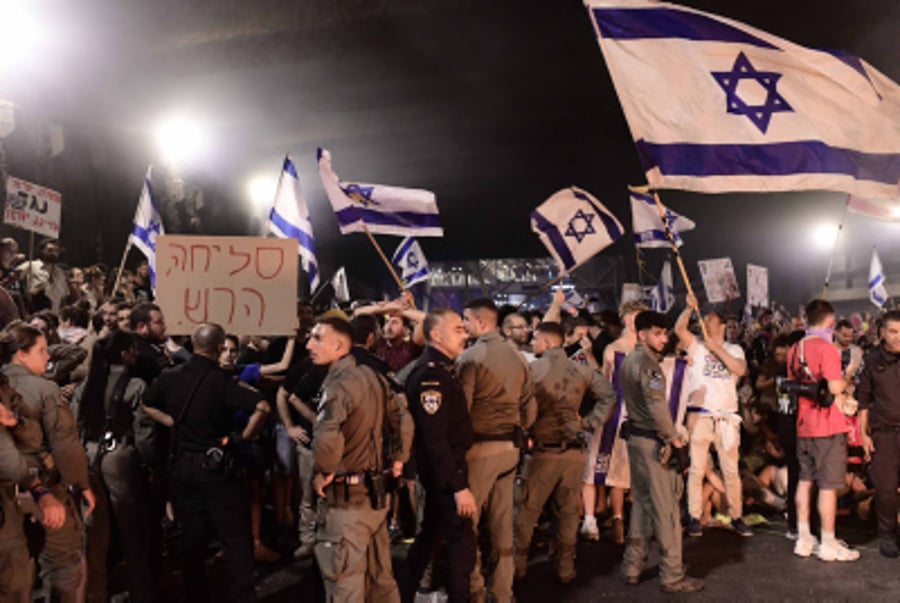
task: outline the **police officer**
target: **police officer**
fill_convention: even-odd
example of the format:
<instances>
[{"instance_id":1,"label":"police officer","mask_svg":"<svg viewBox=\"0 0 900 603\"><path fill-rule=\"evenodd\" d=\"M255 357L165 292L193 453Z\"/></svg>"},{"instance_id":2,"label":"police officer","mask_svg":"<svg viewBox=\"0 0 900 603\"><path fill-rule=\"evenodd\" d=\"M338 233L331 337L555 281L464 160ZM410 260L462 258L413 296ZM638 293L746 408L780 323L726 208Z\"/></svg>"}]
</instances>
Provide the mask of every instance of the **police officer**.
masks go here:
<instances>
[{"instance_id":1,"label":"police officer","mask_svg":"<svg viewBox=\"0 0 900 603\"><path fill-rule=\"evenodd\" d=\"M408 457L412 436L412 420L403 405L402 398L393 395L387 381L368 366L358 365L350 351L353 335L350 323L338 316L321 317L314 326L307 347L315 365L330 367L321 391L312 443L314 466L313 487L320 497L315 555L323 577L327 601L400 601L399 592L393 576L387 526L386 467L394 478L399 476ZM383 460L383 440L386 426L390 433L393 444L390 462Z\"/></svg>"},{"instance_id":2,"label":"police officer","mask_svg":"<svg viewBox=\"0 0 900 603\"><path fill-rule=\"evenodd\" d=\"M898 475L900 471L900 310L890 310L883 317L882 344L866 354L856 391L859 408L860 428L867 459L871 458L870 474L874 484L878 534L880 539L879 548L881 554L890 558L898 557L897 535L898 487Z\"/></svg>"},{"instance_id":3,"label":"police officer","mask_svg":"<svg viewBox=\"0 0 900 603\"><path fill-rule=\"evenodd\" d=\"M525 492L517 523L516 575L519 579L526 574L528 553L534 528L548 498L553 495L557 522L556 572L560 582L567 583L575 578L575 547L578 533L580 487L587 455L579 437L583 430L592 430L603 425L610 410L617 401L617 396L610 383L601 373L568 358L563 346L565 332L558 322L543 322L536 328L533 339L534 353L539 357L530 365L538 411L531 433L534 443L531 465L526 480ZM596 402L590 414L582 419L578 409L587 390Z\"/></svg>"},{"instance_id":4,"label":"police officer","mask_svg":"<svg viewBox=\"0 0 900 603\"><path fill-rule=\"evenodd\" d=\"M39 559L41 566L47 573L53 594L63 601L77 601L77 591L82 581L83 539L82 513L78 507L81 502L86 502L83 516L89 516L95 505L95 498L89 486L87 461L84 450L78 438L74 417L68 405L61 400L58 386L43 377L49 357L46 338L38 329L21 322L9 324L0 337L0 347L3 357L8 363L2 369L10 384L21 396L20 414L40 423L43 437L35 452L43 458L44 467L49 470L47 482L53 494L66 506L66 518L62 527L48 532Z\"/></svg>"},{"instance_id":5,"label":"police officer","mask_svg":"<svg viewBox=\"0 0 900 603\"><path fill-rule=\"evenodd\" d=\"M192 337L194 355L186 363L164 371L144 395L144 405L148 414L159 423L172 428L170 470L171 488L176 518L183 527L181 559L186 600L209 601L209 594L204 573L204 562L208 539L208 525L212 526L223 545L229 596L235 601L255 601L253 554L249 502L244 482L234 468L237 440L255 436L269 412L269 406L258 391L240 382L218 365L218 358L225 341L225 333L220 325L209 323L199 326ZM238 437L233 432L237 412L251 416L243 433Z\"/></svg>"},{"instance_id":6,"label":"police officer","mask_svg":"<svg viewBox=\"0 0 900 603\"><path fill-rule=\"evenodd\" d=\"M90 480L97 499L97 509L87 524L87 601L104 601L108 599L107 559L113 526L125 558L130 598L136 602L151 600L153 585L150 569L148 543L149 510L147 506L148 488L135 445L134 429L136 409L140 406L147 385L140 379L131 376L130 370L135 361L134 335L124 331L116 331L95 344L87 379L75 391L72 402L90 463Z\"/></svg>"},{"instance_id":7,"label":"police officer","mask_svg":"<svg viewBox=\"0 0 900 603\"><path fill-rule=\"evenodd\" d=\"M37 458L24 453L39 448L43 439L43 434L39 423L23 417L14 411L18 407L12 398L16 395L5 379L0 379L0 601L16 601L29 591L33 580L33 569L23 528L24 518L20 507L16 502L16 485L29 489L40 510L42 523L46 529L55 530L61 528L66 518L66 508L39 479Z\"/></svg>"},{"instance_id":8,"label":"police officer","mask_svg":"<svg viewBox=\"0 0 900 603\"><path fill-rule=\"evenodd\" d=\"M467 455L469 484L476 501L476 514L472 522L478 529L480 512L485 509L496 563L489 593L494 601L505 602L512 600L512 585L515 572L513 534L513 502L516 471L520 455L518 446L521 430L528 428L535 419L536 409L530 372L523 356L504 340L498 330L498 310L490 298L478 298L467 303L464 309L464 325L469 336L477 341L457 358L457 372L467 399L474 432L474 442ZM474 600L484 600L485 588L479 561L472 575L471 590Z\"/></svg>"},{"instance_id":9,"label":"police officer","mask_svg":"<svg viewBox=\"0 0 900 603\"><path fill-rule=\"evenodd\" d=\"M663 591L669 593L699 591L704 581L686 576L682 560L682 536L678 491L680 476L676 470L670 467L664 451L671 451L671 447L681 448L686 445L677 432L669 411L665 381L660 364L671 324L668 316L654 311L643 311L635 319L635 327L638 334L638 344L622 363L620 381L629 419L625 425L632 485L633 507L623 563L623 572L626 584L637 584L646 559L650 539L655 536L660 548L660 571Z\"/></svg>"},{"instance_id":10,"label":"police officer","mask_svg":"<svg viewBox=\"0 0 900 603\"><path fill-rule=\"evenodd\" d=\"M405 382L410 411L415 423L415 439L419 474L426 496L422 527L407 555L408 563L414 583L418 584L429 562L433 560L439 541L446 545L447 592L450 602L469 600L470 577L475 565L475 539L471 519L475 513L475 500L468 485L466 454L472 444L473 432L466 399L461 386L453 370L453 360L463 352L467 336L460 316L451 309L439 309L427 313L423 327L427 346Z\"/></svg>"}]
</instances>

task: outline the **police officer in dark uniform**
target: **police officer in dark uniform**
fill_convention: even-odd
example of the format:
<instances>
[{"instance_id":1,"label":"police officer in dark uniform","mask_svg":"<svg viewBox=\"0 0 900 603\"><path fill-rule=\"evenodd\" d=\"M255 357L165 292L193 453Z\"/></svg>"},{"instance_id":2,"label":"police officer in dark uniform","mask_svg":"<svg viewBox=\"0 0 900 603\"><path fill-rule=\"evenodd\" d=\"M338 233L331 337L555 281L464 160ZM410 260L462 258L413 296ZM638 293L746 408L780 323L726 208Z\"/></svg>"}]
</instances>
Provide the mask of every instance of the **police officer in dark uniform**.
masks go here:
<instances>
[{"instance_id":1,"label":"police officer in dark uniform","mask_svg":"<svg viewBox=\"0 0 900 603\"><path fill-rule=\"evenodd\" d=\"M407 558L413 580L418 583L428 564L433 561L440 541L446 545L447 591L450 602L470 600L470 577L475 565L475 542L472 520L475 510L475 500L469 488L465 455L473 442L473 430L463 389L454 371L453 361L464 349L467 335L460 316L451 309L428 312L423 325L427 346L406 381L407 402L415 424L415 447L418 459L419 475L426 493L424 517L421 530L409 551Z\"/></svg>"},{"instance_id":2,"label":"police officer in dark uniform","mask_svg":"<svg viewBox=\"0 0 900 603\"><path fill-rule=\"evenodd\" d=\"M678 487L681 476L669 464L666 455L673 453L672 447L683 448L686 444L677 433L668 408L665 379L659 364L667 341L671 322L668 316L654 311L643 311L635 317L635 327L638 334L638 344L623 362L620 372L620 382L629 418L623 427L627 442L634 503L622 569L626 584L637 585L647 557L647 550L651 539L654 535L660 547L660 573L663 591L669 593L698 591L704 587L704 581L686 576L682 558L682 531L678 498Z\"/></svg>"},{"instance_id":3,"label":"police officer in dark uniform","mask_svg":"<svg viewBox=\"0 0 900 603\"><path fill-rule=\"evenodd\" d=\"M898 558L897 532L898 490L898 476L900 472L900 311L892 310L884 314L883 342L865 356L863 369L859 377L856 393L859 409L860 426L866 457L871 459L870 474L874 483L879 549L882 555L891 558Z\"/></svg>"},{"instance_id":4,"label":"police officer in dark uniform","mask_svg":"<svg viewBox=\"0 0 900 603\"><path fill-rule=\"evenodd\" d=\"M225 333L220 325L209 323L200 326L192 336L194 355L186 363L163 372L144 397L145 408L153 419L172 428L170 468L171 489L176 517L183 527L182 566L186 601L209 601L209 593L204 574L204 559L209 536L207 526L211 525L224 546L230 601L254 601L253 551L248 497L243 481L235 468L237 440L255 436L270 410L258 391L240 382L218 365L218 358L225 341ZM237 411L251 416L241 436L233 433Z\"/></svg>"}]
</instances>

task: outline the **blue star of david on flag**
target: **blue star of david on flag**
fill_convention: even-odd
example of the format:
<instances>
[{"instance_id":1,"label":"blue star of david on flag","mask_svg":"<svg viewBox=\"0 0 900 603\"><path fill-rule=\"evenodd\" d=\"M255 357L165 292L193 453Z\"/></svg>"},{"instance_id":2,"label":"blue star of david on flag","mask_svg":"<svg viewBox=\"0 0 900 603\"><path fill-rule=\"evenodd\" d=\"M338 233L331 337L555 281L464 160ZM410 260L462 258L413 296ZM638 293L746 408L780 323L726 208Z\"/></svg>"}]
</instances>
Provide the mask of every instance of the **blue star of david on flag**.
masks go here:
<instances>
[{"instance_id":1,"label":"blue star of david on flag","mask_svg":"<svg viewBox=\"0 0 900 603\"><path fill-rule=\"evenodd\" d=\"M568 227L564 235L570 237L574 237L579 244L586 236L592 234L596 234L596 230L592 224L592 220L596 217L595 214L587 214L580 208L568 223ZM575 227L578 221L583 222L583 227L580 231Z\"/></svg>"},{"instance_id":2,"label":"blue star of david on flag","mask_svg":"<svg viewBox=\"0 0 900 603\"><path fill-rule=\"evenodd\" d=\"M765 135L773 113L778 112L793 112L792 108L782 96L776 90L778 80L782 77L781 73L761 71L756 70L744 53L740 51L730 72L710 72L717 82L726 94L726 104L728 113L746 116ZM738 87L742 80L751 80L756 82L766 90L766 99L762 105L751 105L744 101L738 94Z\"/></svg>"},{"instance_id":3,"label":"blue star of david on flag","mask_svg":"<svg viewBox=\"0 0 900 603\"><path fill-rule=\"evenodd\" d=\"M160 212L152 192L151 177L152 168L148 166L132 225L132 230L129 236L129 244L134 246L143 253L146 258L150 272L150 279L151 285L155 290L156 258L156 237L165 233Z\"/></svg>"},{"instance_id":4,"label":"blue star of david on flag","mask_svg":"<svg viewBox=\"0 0 900 603\"><path fill-rule=\"evenodd\" d=\"M348 184L341 188L347 196L352 200L360 203L364 205L377 205L380 204L371 197L374 190L374 186L364 186L356 184Z\"/></svg>"}]
</instances>

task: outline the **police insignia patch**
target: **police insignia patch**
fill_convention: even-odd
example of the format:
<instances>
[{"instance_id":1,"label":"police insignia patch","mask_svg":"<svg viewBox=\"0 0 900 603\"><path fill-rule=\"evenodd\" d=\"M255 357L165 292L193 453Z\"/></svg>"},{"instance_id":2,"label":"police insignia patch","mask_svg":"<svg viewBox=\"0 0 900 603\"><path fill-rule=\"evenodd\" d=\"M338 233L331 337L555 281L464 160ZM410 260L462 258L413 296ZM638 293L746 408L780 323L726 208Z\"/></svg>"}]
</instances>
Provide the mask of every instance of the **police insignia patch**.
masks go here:
<instances>
[{"instance_id":1,"label":"police insignia patch","mask_svg":"<svg viewBox=\"0 0 900 603\"><path fill-rule=\"evenodd\" d=\"M435 414L440 408L442 401L442 396L441 391L430 389L428 390L423 390L420 397L420 401L425 412L430 415Z\"/></svg>"},{"instance_id":2,"label":"police insignia patch","mask_svg":"<svg viewBox=\"0 0 900 603\"><path fill-rule=\"evenodd\" d=\"M648 378L649 376L648 387L659 390L664 390L664 378L661 372L655 369L653 369L648 371Z\"/></svg>"}]
</instances>

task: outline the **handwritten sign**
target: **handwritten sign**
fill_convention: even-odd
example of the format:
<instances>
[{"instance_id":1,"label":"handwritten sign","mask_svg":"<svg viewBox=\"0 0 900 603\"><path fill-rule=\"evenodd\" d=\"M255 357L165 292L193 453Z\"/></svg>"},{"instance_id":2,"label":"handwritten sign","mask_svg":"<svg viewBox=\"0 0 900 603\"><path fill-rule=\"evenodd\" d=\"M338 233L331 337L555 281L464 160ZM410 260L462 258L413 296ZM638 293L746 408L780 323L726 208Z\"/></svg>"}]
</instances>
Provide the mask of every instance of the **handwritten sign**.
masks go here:
<instances>
[{"instance_id":1,"label":"handwritten sign","mask_svg":"<svg viewBox=\"0 0 900 603\"><path fill-rule=\"evenodd\" d=\"M293 239L164 235L156 239L157 303L162 308L169 334L191 334L200 323L217 322L229 333L244 335L284 335L292 333L295 319L298 263L297 242Z\"/></svg>"},{"instance_id":2,"label":"handwritten sign","mask_svg":"<svg viewBox=\"0 0 900 603\"><path fill-rule=\"evenodd\" d=\"M749 264L747 266L747 291L748 303L753 306L769 307L769 286L768 271L766 267Z\"/></svg>"},{"instance_id":3,"label":"handwritten sign","mask_svg":"<svg viewBox=\"0 0 900 603\"><path fill-rule=\"evenodd\" d=\"M6 224L29 230L54 239L59 237L61 209L61 193L11 176L6 181L6 202L4 212L4 220Z\"/></svg>"},{"instance_id":4,"label":"handwritten sign","mask_svg":"<svg viewBox=\"0 0 900 603\"><path fill-rule=\"evenodd\" d=\"M707 299L711 303L719 303L739 298L741 294L732 263L729 257L719 259L703 260L698 262L703 284L706 291Z\"/></svg>"}]
</instances>

